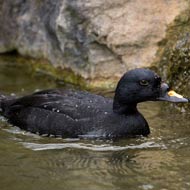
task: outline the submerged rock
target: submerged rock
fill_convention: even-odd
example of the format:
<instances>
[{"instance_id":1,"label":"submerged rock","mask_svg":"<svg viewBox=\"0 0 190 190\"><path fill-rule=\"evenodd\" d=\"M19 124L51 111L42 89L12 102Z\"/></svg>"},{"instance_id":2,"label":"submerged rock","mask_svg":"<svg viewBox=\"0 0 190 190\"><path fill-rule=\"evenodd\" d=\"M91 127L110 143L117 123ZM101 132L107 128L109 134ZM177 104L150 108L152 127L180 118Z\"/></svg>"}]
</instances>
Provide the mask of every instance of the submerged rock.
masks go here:
<instances>
[{"instance_id":1,"label":"submerged rock","mask_svg":"<svg viewBox=\"0 0 190 190\"><path fill-rule=\"evenodd\" d=\"M0 20L1 24L0 35L0 53L4 53L16 50L19 54L34 58L47 60L53 65L69 69L86 79L93 80L97 86L103 81L111 84L117 78L130 68L150 66L155 58L157 51L159 47L158 42L165 38L167 25L173 22L176 16L186 9L189 5L188 1L184 0L135 0L131 1L125 0L65 0L13 0L1 0L0 5Z\"/></svg>"}]
</instances>

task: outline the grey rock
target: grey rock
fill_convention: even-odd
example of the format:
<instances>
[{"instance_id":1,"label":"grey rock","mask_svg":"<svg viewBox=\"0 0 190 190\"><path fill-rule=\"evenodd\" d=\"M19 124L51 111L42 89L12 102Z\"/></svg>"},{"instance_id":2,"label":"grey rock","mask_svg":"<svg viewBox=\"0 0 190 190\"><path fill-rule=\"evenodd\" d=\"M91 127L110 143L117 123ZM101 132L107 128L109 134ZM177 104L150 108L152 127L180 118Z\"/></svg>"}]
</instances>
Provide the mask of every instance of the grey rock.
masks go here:
<instances>
[{"instance_id":1,"label":"grey rock","mask_svg":"<svg viewBox=\"0 0 190 190\"><path fill-rule=\"evenodd\" d=\"M164 38L166 33L167 25L173 22L176 16L178 15L188 7L188 1L184 0L132 0L134 1L126 0L60 0L0 0L0 21L1 25L0 32L0 53L4 53L16 50L21 55L39 59L46 59L53 65L65 68L69 68L84 78L89 79L99 80L119 77L128 69L136 67L150 66L152 62L155 58L158 47L158 42Z\"/></svg>"}]
</instances>

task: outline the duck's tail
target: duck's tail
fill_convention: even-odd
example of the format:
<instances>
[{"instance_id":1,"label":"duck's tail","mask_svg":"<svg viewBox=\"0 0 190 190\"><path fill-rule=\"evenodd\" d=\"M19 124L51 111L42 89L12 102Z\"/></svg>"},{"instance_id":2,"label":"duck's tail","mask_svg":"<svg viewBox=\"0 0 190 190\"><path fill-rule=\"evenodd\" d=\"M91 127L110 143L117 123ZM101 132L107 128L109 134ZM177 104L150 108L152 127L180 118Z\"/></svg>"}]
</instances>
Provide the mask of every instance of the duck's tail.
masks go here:
<instances>
[{"instance_id":1,"label":"duck's tail","mask_svg":"<svg viewBox=\"0 0 190 190\"><path fill-rule=\"evenodd\" d=\"M6 96L2 94L0 94L0 104L1 106L1 102L6 99Z\"/></svg>"},{"instance_id":2,"label":"duck's tail","mask_svg":"<svg viewBox=\"0 0 190 190\"><path fill-rule=\"evenodd\" d=\"M2 114L3 110L3 105L5 101L12 99L10 96L5 96L7 95L0 94L0 114Z\"/></svg>"},{"instance_id":3,"label":"duck's tail","mask_svg":"<svg viewBox=\"0 0 190 190\"><path fill-rule=\"evenodd\" d=\"M0 94L0 113L2 110L2 102L8 98L4 95Z\"/></svg>"}]
</instances>

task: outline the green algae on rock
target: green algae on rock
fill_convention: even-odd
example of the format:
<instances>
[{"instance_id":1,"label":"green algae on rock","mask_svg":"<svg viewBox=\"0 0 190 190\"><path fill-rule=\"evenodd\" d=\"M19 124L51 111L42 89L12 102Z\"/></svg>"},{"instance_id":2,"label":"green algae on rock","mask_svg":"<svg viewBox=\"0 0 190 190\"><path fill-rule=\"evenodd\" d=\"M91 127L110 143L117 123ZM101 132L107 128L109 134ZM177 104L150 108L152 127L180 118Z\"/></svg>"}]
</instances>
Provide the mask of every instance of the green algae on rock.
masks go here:
<instances>
[{"instance_id":1,"label":"green algae on rock","mask_svg":"<svg viewBox=\"0 0 190 190\"><path fill-rule=\"evenodd\" d=\"M21 70L25 73L32 76L36 77L37 76L45 77L52 83L56 84L59 86L63 86L65 83L74 85L79 87L79 88L92 90L94 89L98 90L102 89L112 89L114 88L116 84L118 79L117 77L109 78L102 78L86 79L72 71L71 68L65 68L62 66L56 66L56 67L50 64L48 60L42 59L34 59L29 57L25 57L21 56L15 52L12 53L4 54L0 56L0 64L8 65L17 69L19 68Z\"/></svg>"},{"instance_id":2,"label":"green algae on rock","mask_svg":"<svg viewBox=\"0 0 190 190\"><path fill-rule=\"evenodd\" d=\"M171 86L176 89L178 90L178 92L182 93L186 96L190 97L190 82L189 84L190 78L190 25L190 10L184 11L181 15L176 18L174 23L168 27L166 38L159 43L160 47L160 48L157 55L157 59L153 65L157 66L160 73L164 73L164 78L165 78L169 81ZM189 109L187 105L183 105L184 107Z\"/></svg>"}]
</instances>

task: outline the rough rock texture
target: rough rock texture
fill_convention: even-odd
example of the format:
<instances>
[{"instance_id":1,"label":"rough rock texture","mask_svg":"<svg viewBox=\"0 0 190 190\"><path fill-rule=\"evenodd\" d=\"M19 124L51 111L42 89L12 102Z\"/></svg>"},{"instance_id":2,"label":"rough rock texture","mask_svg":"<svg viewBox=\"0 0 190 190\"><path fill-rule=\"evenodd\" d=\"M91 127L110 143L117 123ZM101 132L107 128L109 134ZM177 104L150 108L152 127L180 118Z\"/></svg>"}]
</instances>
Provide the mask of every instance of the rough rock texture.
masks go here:
<instances>
[{"instance_id":1,"label":"rough rock texture","mask_svg":"<svg viewBox=\"0 0 190 190\"><path fill-rule=\"evenodd\" d=\"M159 68L158 70L163 76L163 72L165 74L165 78L169 83L170 81L170 86L178 92L186 96L186 97L190 97L190 6L189 9L185 11L177 17L176 18L174 22L168 27L166 38L161 41L159 45L159 49L157 53L157 60L155 61L155 65ZM183 112L184 108L190 109L188 104L183 104L179 106Z\"/></svg>"},{"instance_id":2,"label":"rough rock texture","mask_svg":"<svg viewBox=\"0 0 190 190\"><path fill-rule=\"evenodd\" d=\"M130 68L146 66L150 66L154 59L158 48L158 43L165 37L167 26L174 21L175 17L185 10L189 5L189 1L185 0L105 0L17 0L0 0L0 53L4 53L16 50L19 54L36 58L44 58L54 65L60 65L64 68L69 68L76 73L87 79L94 79L95 82L103 79L116 78Z\"/></svg>"}]
</instances>

